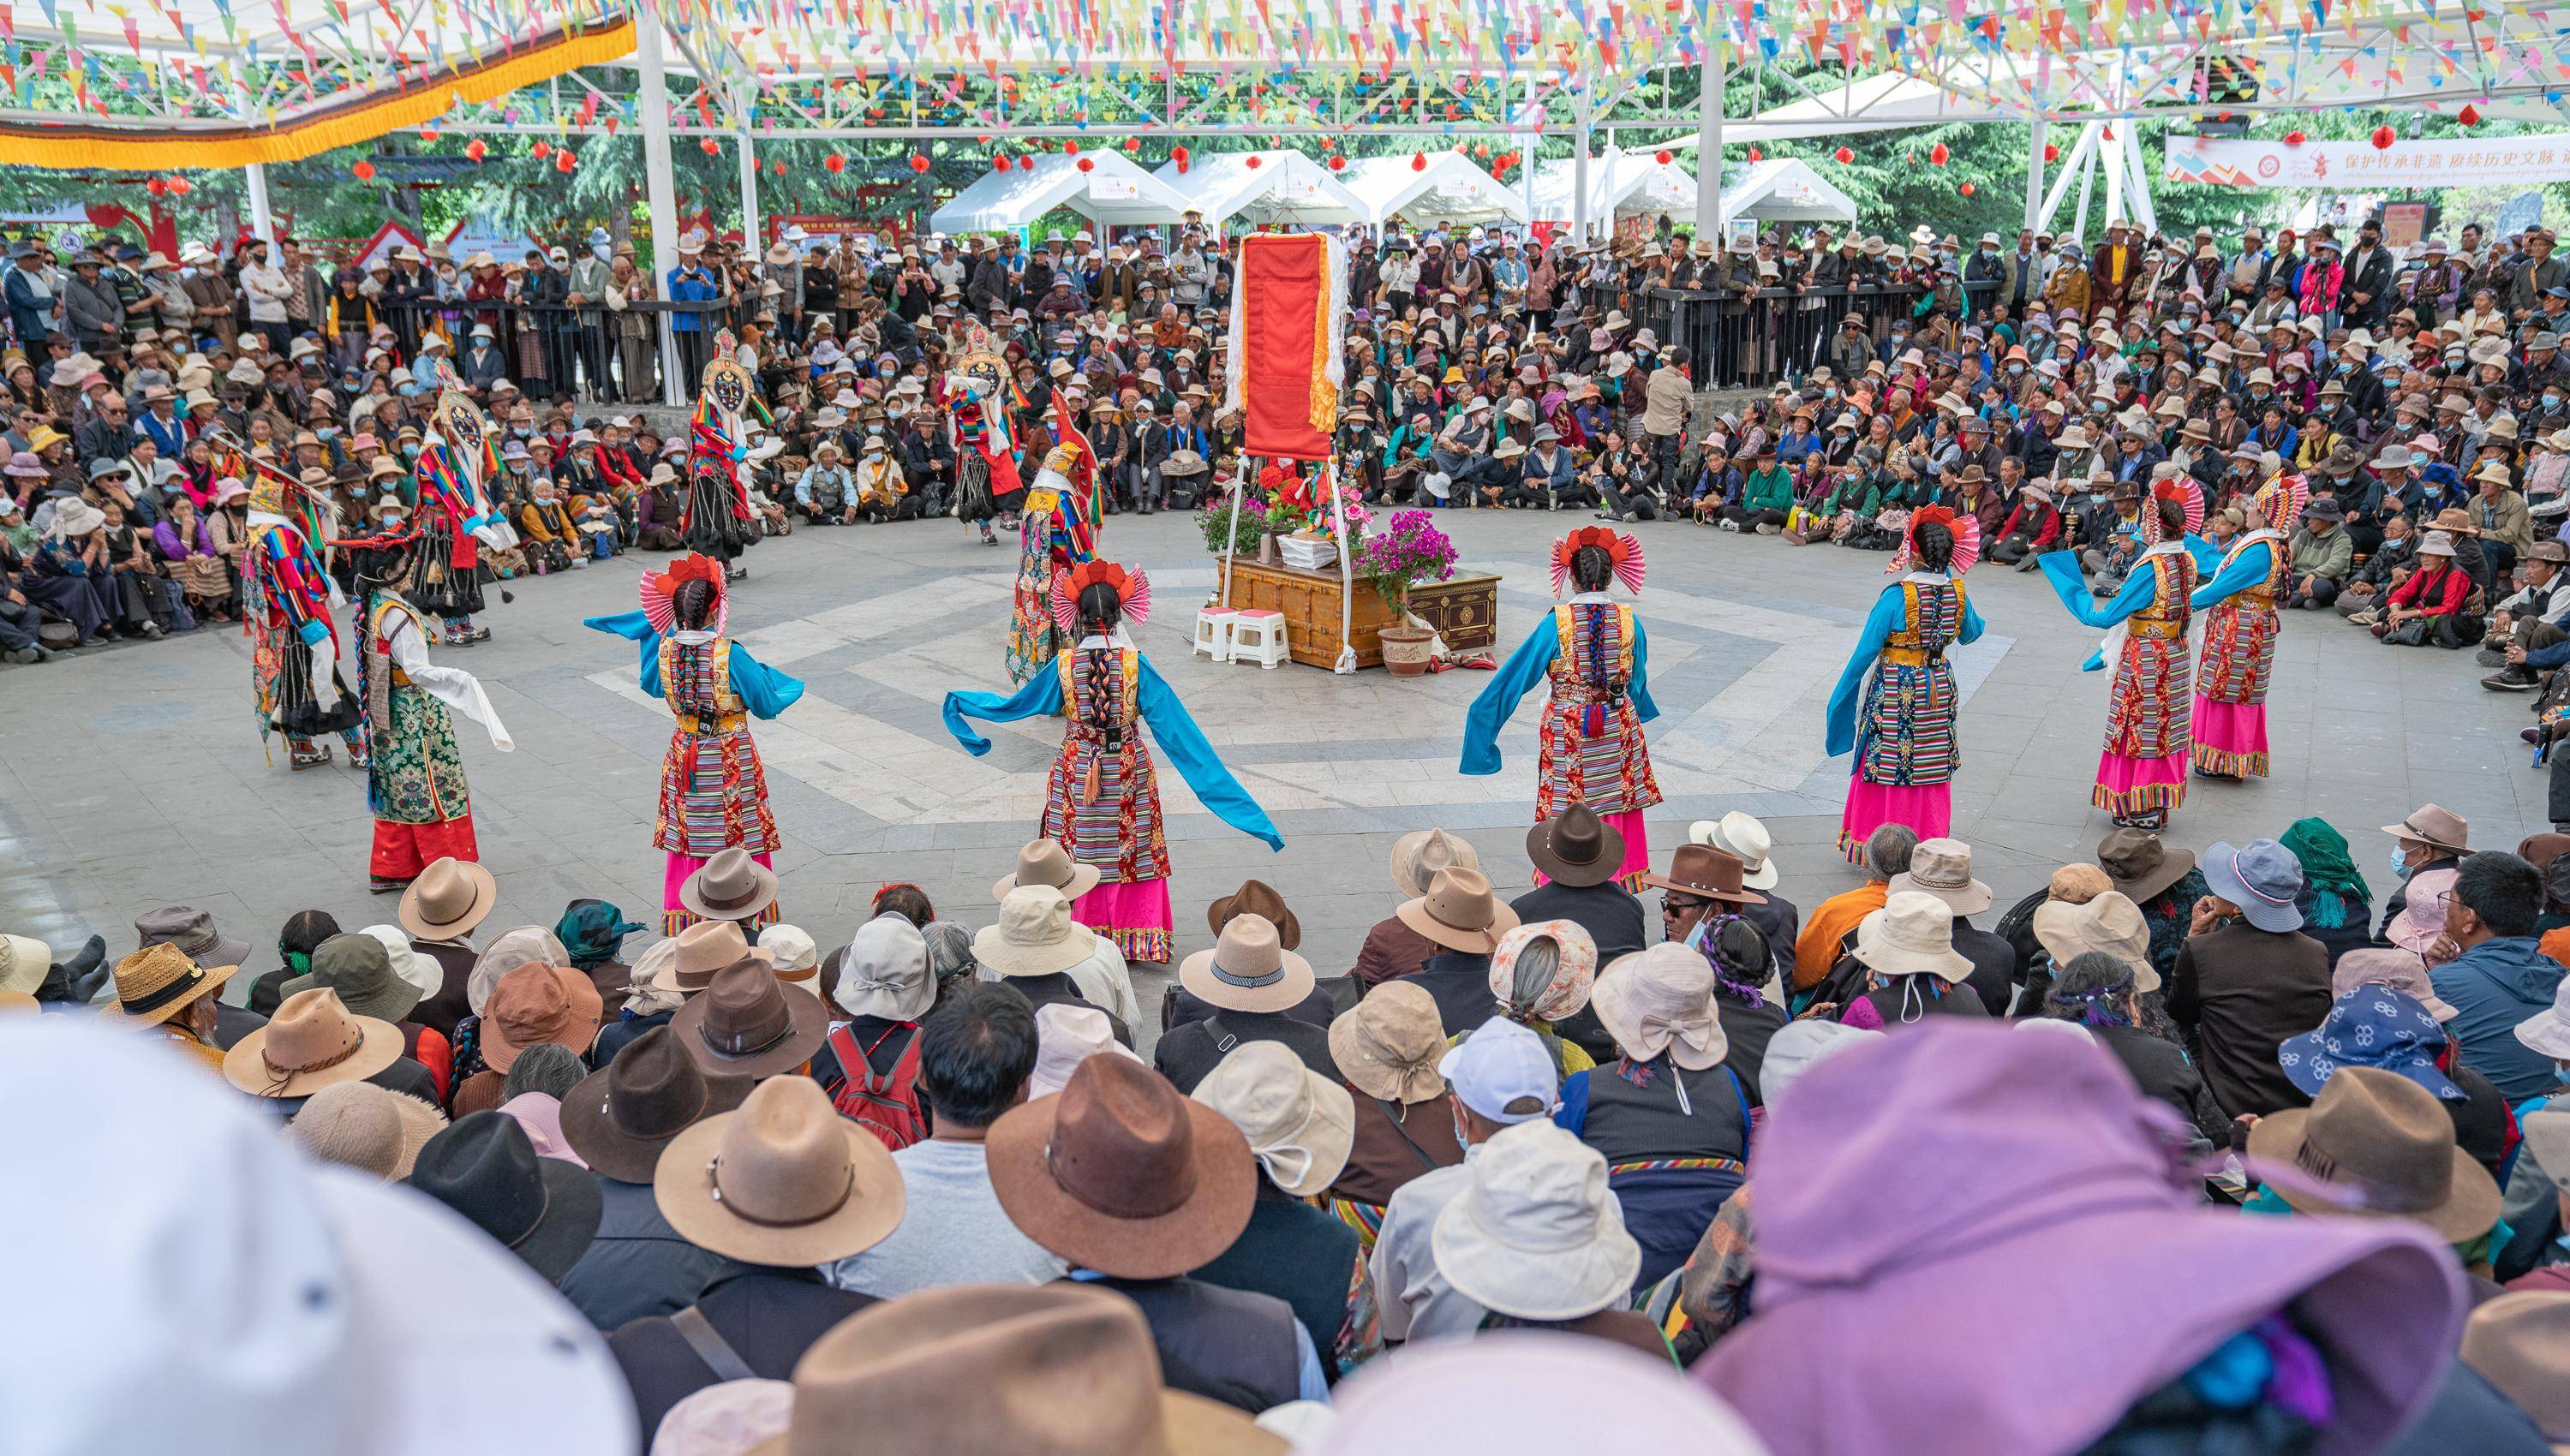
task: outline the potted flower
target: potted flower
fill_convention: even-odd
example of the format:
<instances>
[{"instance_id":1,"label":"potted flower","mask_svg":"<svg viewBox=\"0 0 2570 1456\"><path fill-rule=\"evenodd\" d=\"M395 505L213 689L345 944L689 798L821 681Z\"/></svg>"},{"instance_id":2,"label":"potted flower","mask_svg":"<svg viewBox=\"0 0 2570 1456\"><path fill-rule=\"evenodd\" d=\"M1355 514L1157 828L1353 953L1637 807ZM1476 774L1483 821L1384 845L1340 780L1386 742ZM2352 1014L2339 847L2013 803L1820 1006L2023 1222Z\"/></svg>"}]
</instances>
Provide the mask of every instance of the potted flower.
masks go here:
<instances>
[{"instance_id":1,"label":"potted flower","mask_svg":"<svg viewBox=\"0 0 2570 1456\"><path fill-rule=\"evenodd\" d=\"M1225 494L1208 500L1199 511L1198 524L1209 552L1217 556L1223 554L1227 540L1234 554L1255 559L1271 528L1267 504L1252 493L1240 502L1236 522L1229 497Z\"/></svg>"},{"instance_id":2,"label":"potted flower","mask_svg":"<svg viewBox=\"0 0 2570 1456\"><path fill-rule=\"evenodd\" d=\"M1414 510L1395 513L1383 530L1365 536L1353 560L1393 611L1396 622L1380 632L1384 661L1396 676L1417 676L1427 671L1434 631L1410 625L1409 604L1412 591L1421 581L1450 579L1459 553L1451 539L1436 527L1430 512Z\"/></svg>"}]
</instances>

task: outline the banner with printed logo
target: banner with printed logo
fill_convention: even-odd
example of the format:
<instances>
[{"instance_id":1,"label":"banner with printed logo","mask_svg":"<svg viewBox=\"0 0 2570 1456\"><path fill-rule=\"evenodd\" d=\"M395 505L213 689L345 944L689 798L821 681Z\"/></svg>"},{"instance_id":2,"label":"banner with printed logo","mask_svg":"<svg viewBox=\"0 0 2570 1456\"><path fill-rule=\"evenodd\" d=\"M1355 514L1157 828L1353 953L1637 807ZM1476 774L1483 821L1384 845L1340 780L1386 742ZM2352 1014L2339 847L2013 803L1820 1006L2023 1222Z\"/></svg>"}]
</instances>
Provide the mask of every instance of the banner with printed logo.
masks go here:
<instances>
[{"instance_id":1,"label":"banner with printed logo","mask_svg":"<svg viewBox=\"0 0 2570 1456\"><path fill-rule=\"evenodd\" d=\"M2289 143L2271 140L2171 137L2166 145L2166 182L2238 188L2319 188L2359 191L2399 187L2444 187L2570 181L2570 136L2518 136L2492 139L2395 140L2389 148L2376 149L2369 140Z\"/></svg>"}]
</instances>

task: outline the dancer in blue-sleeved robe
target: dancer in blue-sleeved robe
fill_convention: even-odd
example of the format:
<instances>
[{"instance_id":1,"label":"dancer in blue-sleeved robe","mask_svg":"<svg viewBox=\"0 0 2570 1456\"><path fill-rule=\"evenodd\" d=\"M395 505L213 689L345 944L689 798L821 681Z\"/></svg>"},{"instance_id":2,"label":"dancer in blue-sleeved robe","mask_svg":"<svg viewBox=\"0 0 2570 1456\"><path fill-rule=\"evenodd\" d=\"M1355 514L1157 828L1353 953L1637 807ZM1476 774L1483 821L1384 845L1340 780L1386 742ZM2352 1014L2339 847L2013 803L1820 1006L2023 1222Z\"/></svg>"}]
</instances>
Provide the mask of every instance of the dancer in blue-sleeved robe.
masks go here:
<instances>
[{"instance_id":1,"label":"dancer in blue-sleeved robe","mask_svg":"<svg viewBox=\"0 0 2570 1456\"><path fill-rule=\"evenodd\" d=\"M1284 841L1267 815L1222 762L1172 690L1119 629L1122 619L1141 620L1148 607L1148 585L1141 572L1094 559L1057 574L1052 594L1056 620L1074 647L1061 652L1010 696L974 691L949 692L943 703L943 722L961 745L978 757L992 745L967 722L1006 723L1054 713L1068 720L1063 745L1048 776L1041 835L1062 845L1071 859L1099 871L1099 884L1072 903L1073 916L1111 939L1129 962L1167 962L1173 958L1173 916L1168 890L1169 858L1153 763L1138 730L1142 724L1203 806L1227 824L1280 850Z\"/></svg>"},{"instance_id":2,"label":"dancer in blue-sleeved robe","mask_svg":"<svg viewBox=\"0 0 2570 1456\"><path fill-rule=\"evenodd\" d=\"M1984 625L1958 579L1977 558L1977 535L1969 518L1932 506L1914 512L1893 564L1903 577L1882 590L1829 702L1826 750L1831 757L1854 752L1855 761L1838 844L1851 863L1863 864L1868 838L1885 823L1905 824L1924 840L1950 835L1950 783L1962 757L1954 724L1958 702L1952 669L1943 656L1948 644L1977 640ZM1919 541L1924 529L1930 543L1923 554Z\"/></svg>"},{"instance_id":3,"label":"dancer in blue-sleeved robe","mask_svg":"<svg viewBox=\"0 0 2570 1456\"><path fill-rule=\"evenodd\" d=\"M2211 578L2192 594L2191 606L2207 613L2193 708L2192 766L2205 777L2237 780L2268 775L2270 763L2265 704L2279 629L2278 599L2288 588L2293 571L2286 543L2310 496L2301 478L2278 474L2253 495L2250 504L2257 527L2234 541Z\"/></svg>"}]
</instances>

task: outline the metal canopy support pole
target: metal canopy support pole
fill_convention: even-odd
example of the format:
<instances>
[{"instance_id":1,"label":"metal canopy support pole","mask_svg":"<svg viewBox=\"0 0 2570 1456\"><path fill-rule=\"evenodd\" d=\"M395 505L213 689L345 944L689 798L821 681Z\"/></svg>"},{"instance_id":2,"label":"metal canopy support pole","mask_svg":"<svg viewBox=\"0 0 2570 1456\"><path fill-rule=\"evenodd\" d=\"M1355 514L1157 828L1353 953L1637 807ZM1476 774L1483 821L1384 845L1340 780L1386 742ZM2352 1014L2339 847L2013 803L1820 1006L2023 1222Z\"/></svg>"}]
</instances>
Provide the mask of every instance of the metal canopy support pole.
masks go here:
<instances>
[{"instance_id":1,"label":"metal canopy support pole","mask_svg":"<svg viewBox=\"0 0 2570 1456\"><path fill-rule=\"evenodd\" d=\"M661 20L657 4L645 3L640 10L635 58L640 80L639 102L645 156L645 203L649 214L653 294L666 297L665 280L677 261L677 209L672 163ZM658 354L661 364L663 404L673 406L684 405L687 382L680 379L680 369L669 312L658 313Z\"/></svg>"},{"instance_id":2,"label":"metal canopy support pole","mask_svg":"<svg viewBox=\"0 0 2570 1456\"><path fill-rule=\"evenodd\" d=\"M1694 236L1699 240L1716 240L1721 226L1720 202L1723 175L1722 151L1724 92L1727 75L1726 59L1709 22L1700 42L1704 57L1701 69L1697 158L1697 196Z\"/></svg>"},{"instance_id":3,"label":"metal canopy support pole","mask_svg":"<svg viewBox=\"0 0 2570 1456\"><path fill-rule=\"evenodd\" d=\"M2096 168L2096 155L2099 145L2098 135L2101 124L2092 122L2085 125L2078 171L2078 192L2074 223L2070 236L2086 246L2085 234Z\"/></svg>"},{"instance_id":4,"label":"metal canopy support pole","mask_svg":"<svg viewBox=\"0 0 2570 1456\"><path fill-rule=\"evenodd\" d=\"M2023 227L2029 231L2043 225L2045 186L2045 154L2048 123L2038 116L2031 124L2023 222Z\"/></svg>"},{"instance_id":5,"label":"metal canopy support pole","mask_svg":"<svg viewBox=\"0 0 2570 1456\"><path fill-rule=\"evenodd\" d=\"M1520 118L1519 172L1520 198L1530 221L1534 211L1534 180L1546 111L1537 101L1537 78L1530 70L1525 78L1526 92L1526 107Z\"/></svg>"},{"instance_id":6,"label":"metal canopy support pole","mask_svg":"<svg viewBox=\"0 0 2570 1456\"><path fill-rule=\"evenodd\" d=\"M272 244L276 241L266 172L263 164L251 163L246 166L246 182L253 235Z\"/></svg>"},{"instance_id":7,"label":"metal canopy support pole","mask_svg":"<svg viewBox=\"0 0 2570 1456\"><path fill-rule=\"evenodd\" d=\"M1574 245L1584 244L1589 238L1590 196L1590 155L1591 147L1590 98L1584 80L1575 99L1574 114L1575 118L1574 153L1572 164L1572 236Z\"/></svg>"},{"instance_id":8,"label":"metal canopy support pole","mask_svg":"<svg viewBox=\"0 0 2570 1456\"><path fill-rule=\"evenodd\" d=\"M2083 185L2086 175L2084 166L2096 142L2097 128L2092 124L2083 127L2059 173L2054 179L2031 224L2038 231L2050 229L2062 203L2075 183Z\"/></svg>"},{"instance_id":9,"label":"metal canopy support pole","mask_svg":"<svg viewBox=\"0 0 2570 1456\"><path fill-rule=\"evenodd\" d=\"M2125 131L2117 149L2116 159L2125 170L2130 204L2135 220L2145 236L2158 232L2155 205L2150 191L2148 165L2137 131L2138 123L2128 119L2124 122Z\"/></svg>"},{"instance_id":10,"label":"metal canopy support pole","mask_svg":"<svg viewBox=\"0 0 2570 1456\"><path fill-rule=\"evenodd\" d=\"M759 208L758 169L753 140L745 118L736 135L740 225L745 248L754 253L762 251L764 246Z\"/></svg>"},{"instance_id":11,"label":"metal canopy support pole","mask_svg":"<svg viewBox=\"0 0 2570 1456\"><path fill-rule=\"evenodd\" d=\"M2125 216L2124 193L2127 174L2121 157L2121 141L2110 136L2101 140L2095 163L2105 169L2106 178L2105 216L2107 225L2111 227ZM2114 123L2104 124L2110 131Z\"/></svg>"}]
</instances>

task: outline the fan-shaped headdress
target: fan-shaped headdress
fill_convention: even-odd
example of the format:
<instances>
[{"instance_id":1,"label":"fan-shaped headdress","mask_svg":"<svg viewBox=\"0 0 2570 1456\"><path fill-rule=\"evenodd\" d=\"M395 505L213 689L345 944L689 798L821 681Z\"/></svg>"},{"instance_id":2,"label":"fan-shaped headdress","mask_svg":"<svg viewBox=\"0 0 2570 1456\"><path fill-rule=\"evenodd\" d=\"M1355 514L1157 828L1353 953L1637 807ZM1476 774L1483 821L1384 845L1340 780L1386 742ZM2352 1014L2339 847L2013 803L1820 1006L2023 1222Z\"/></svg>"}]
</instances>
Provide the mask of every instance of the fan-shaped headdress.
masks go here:
<instances>
[{"instance_id":1,"label":"fan-shaped headdress","mask_svg":"<svg viewBox=\"0 0 2570 1456\"><path fill-rule=\"evenodd\" d=\"M1917 534L1924 525L1943 526L1952 537L1952 550L1945 571L1950 576L1960 576L1977 561L1980 539L1977 519L1969 513L1957 513L1940 506L1928 506L1913 512L1905 529L1902 544L1893 556L1889 569L1895 575L1905 573L1912 569L1917 556Z\"/></svg>"},{"instance_id":2,"label":"fan-shaped headdress","mask_svg":"<svg viewBox=\"0 0 2570 1456\"><path fill-rule=\"evenodd\" d=\"M1076 631L1078 597L1090 585L1105 584L1115 591L1124 619L1136 625L1148 619L1151 597L1146 573L1139 567L1129 569L1111 561L1096 559L1062 569L1053 577L1051 601L1056 622L1066 634Z\"/></svg>"},{"instance_id":3,"label":"fan-shaped headdress","mask_svg":"<svg viewBox=\"0 0 2570 1456\"><path fill-rule=\"evenodd\" d=\"M2181 479L2154 482L2145 499L2139 522L2143 540L2148 546L2160 545L2168 541L2157 504L2167 500L2179 503L2184 511L2184 534L2193 535L2201 531L2204 515L2203 495L2190 479Z\"/></svg>"},{"instance_id":4,"label":"fan-shaped headdress","mask_svg":"<svg viewBox=\"0 0 2570 1456\"><path fill-rule=\"evenodd\" d=\"M712 628L718 635L726 629L728 601L722 565L709 556L692 552L673 559L665 572L642 574L639 591L642 608L654 631L665 635L674 629L674 596L678 587L688 580L708 581L714 593Z\"/></svg>"},{"instance_id":5,"label":"fan-shaped headdress","mask_svg":"<svg viewBox=\"0 0 2570 1456\"><path fill-rule=\"evenodd\" d=\"M1550 561L1550 576L1553 595L1560 596L1568 579L1572 560L1581 548L1593 546L1605 550L1609 558L1612 578L1637 595L1642 586L1646 568L1642 546L1631 534L1614 532L1602 527L1590 527L1571 532L1555 544Z\"/></svg>"},{"instance_id":6,"label":"fan-shaped headdress","mask_svg":"<svg viewBox=\"0 0 2570 1456\"><path fill-rule=\"evenodd\" d=\"M2311 493L2305 477L2281 473L2259 489L2252 497L2251 508L2260 526L2290 537L2309 503Z\"/></svg>"}]
</instances>

